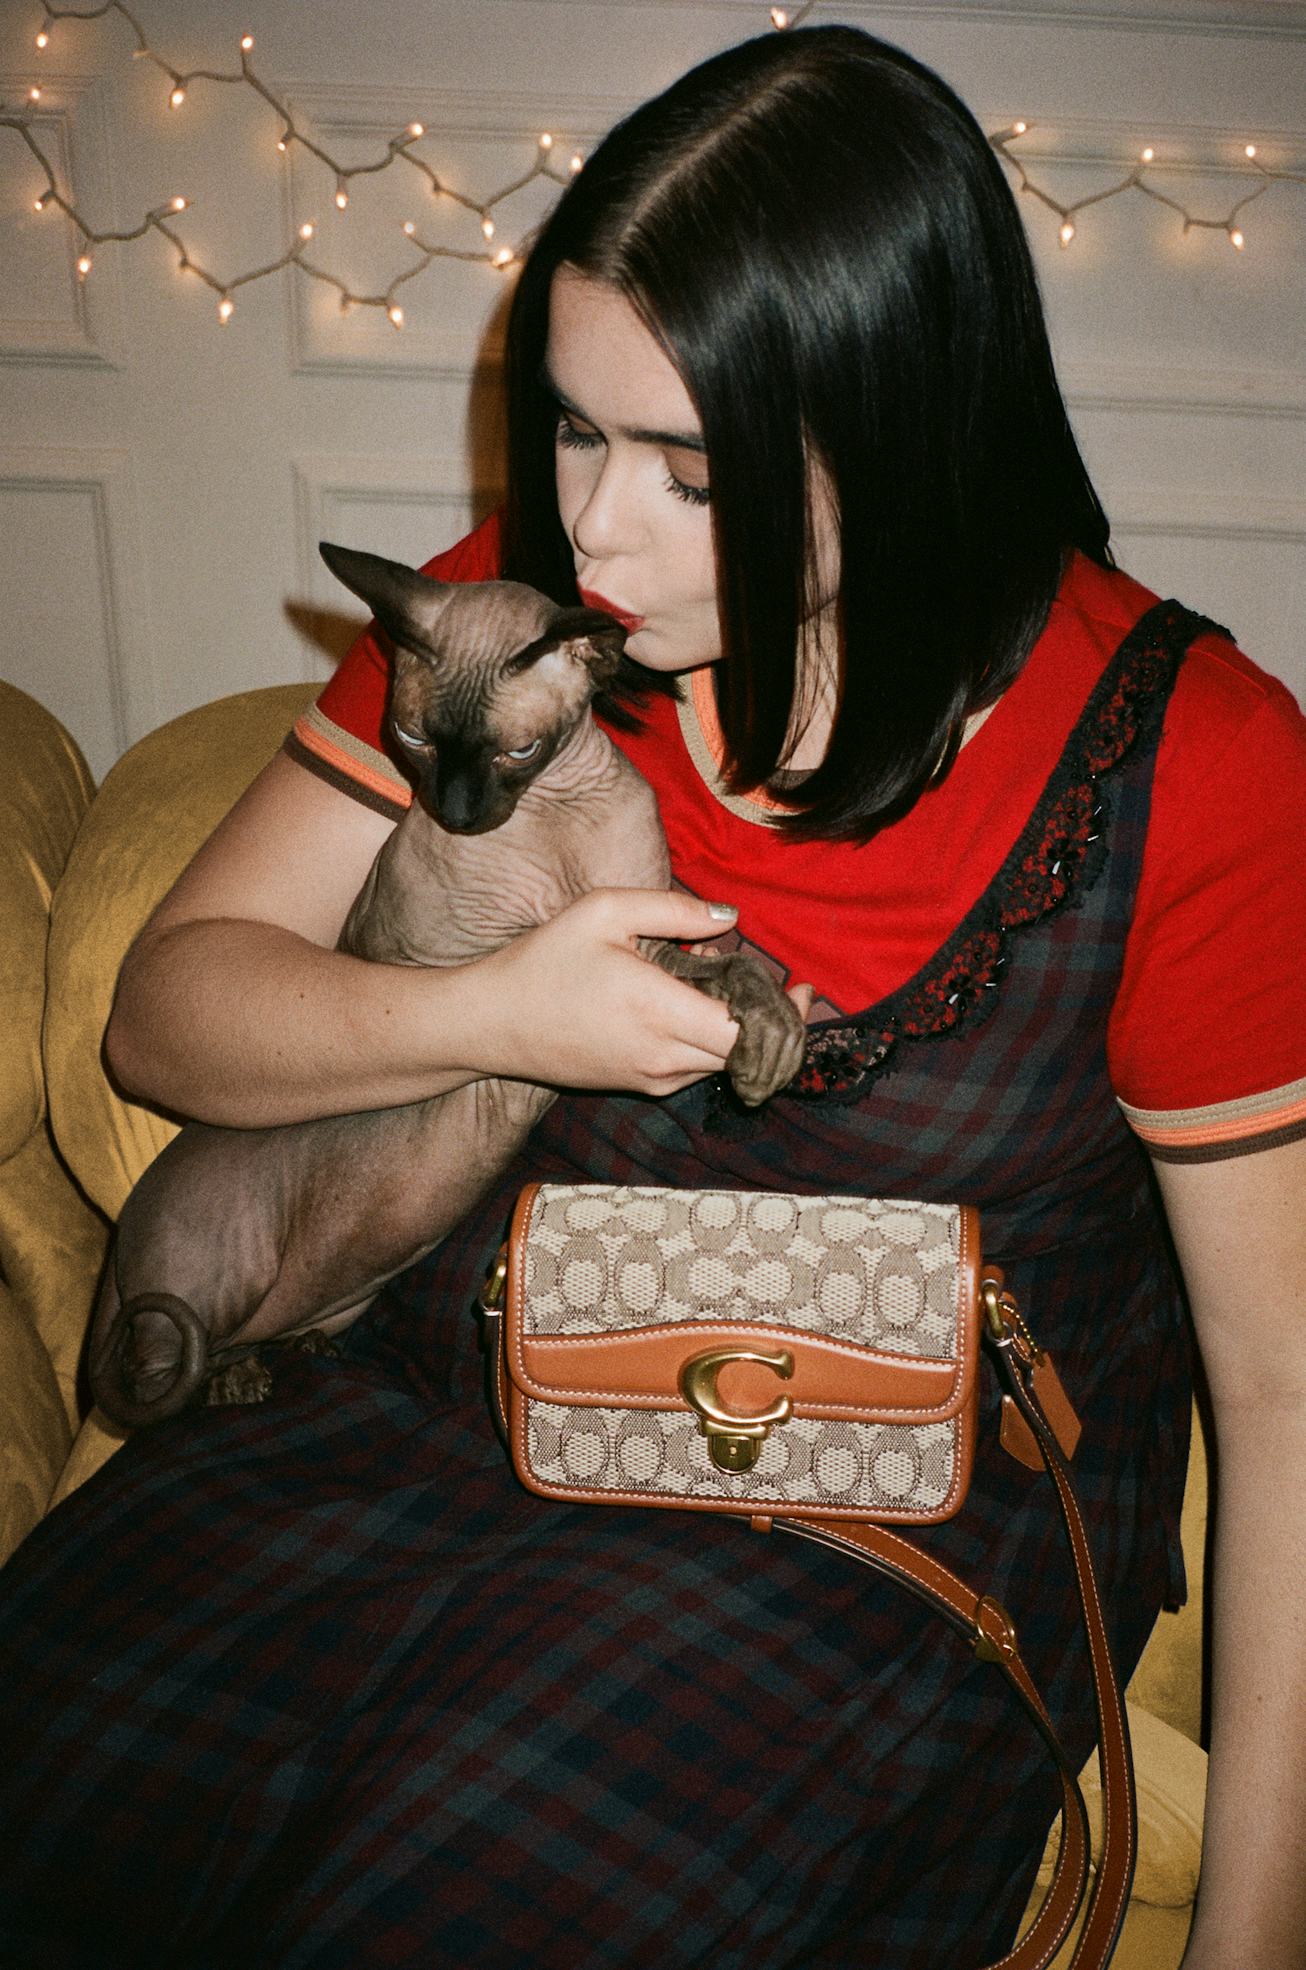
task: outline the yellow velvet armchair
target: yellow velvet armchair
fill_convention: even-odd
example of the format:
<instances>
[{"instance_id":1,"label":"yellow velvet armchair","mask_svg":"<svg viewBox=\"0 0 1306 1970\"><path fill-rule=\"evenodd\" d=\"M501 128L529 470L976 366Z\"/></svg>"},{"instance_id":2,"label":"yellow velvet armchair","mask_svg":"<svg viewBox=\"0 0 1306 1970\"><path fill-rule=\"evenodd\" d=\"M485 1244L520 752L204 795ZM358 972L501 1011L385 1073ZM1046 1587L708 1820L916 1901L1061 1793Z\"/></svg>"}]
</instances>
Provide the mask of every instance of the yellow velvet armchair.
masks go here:
<instances>
[{"instance_id":1,"label":"yellow velvet armchair","mask_svg":"<svg viewBox=\"0 0 1306 1970\"><path fill-rule=\"evenodd\" d=\"M96 791L77 747L56 720L30 697L0 682L0 1044L5 1064L0 1079L0 1559L114 1452L121 1438L85 1404L78 1363L111 1225L134 1181L173 1133L170 1122L116 1094L103 1068L102 1039L118 967L135 932L191 854L269 757L312 692L307 685L274 687L227 698L177 719L132 748ZM1189 1478L1184 1527L1192 1599L1181 1615L1162 1615L1128 1696L1139 1789L1140 1855L1129 1913L1116 1961L1121 1970L1175 1970L1188 1932L1199 1863L1205 1772L1200 1735L1206 1470L1199 1437ZM1085 1790L1096 1805L1096 1771L1090 1765Z\"/></svg>"}]
</instances>

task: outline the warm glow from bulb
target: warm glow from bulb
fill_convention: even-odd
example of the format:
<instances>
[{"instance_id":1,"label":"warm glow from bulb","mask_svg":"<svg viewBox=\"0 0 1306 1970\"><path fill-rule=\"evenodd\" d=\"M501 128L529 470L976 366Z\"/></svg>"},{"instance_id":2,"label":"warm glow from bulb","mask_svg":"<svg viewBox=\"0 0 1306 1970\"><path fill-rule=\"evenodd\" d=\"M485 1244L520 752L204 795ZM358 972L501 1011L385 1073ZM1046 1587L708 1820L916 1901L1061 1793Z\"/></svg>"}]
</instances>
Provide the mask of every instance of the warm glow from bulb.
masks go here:
<instances>
[{"instance_id":1,"label":"warm glow from bulb","mask_svg":"<svg viewBox=\"0 0 1306 1970\"><path fill-rule=\"evenodd\" d=\"M1151 146L1146 146L1141 153L1141 161L1144 163L1149 163L1153 161L1155 156L1155 149Z\"/></svg>"},{"instance_id":2,"label":"warm glow from bulb","mask_svg":"<svg viewBox=\"0 0 1306 1970\"><path fill-rule=\"evenodd\" d=\"M411 238L415 235L416 229L415 223L411 220L404 223L403 228L405 235Z\"/></svg>"},{"instance_id":3,"label":"warm glow from bulb","mask_svg":"<svg viewBox=\"0 0 1306 1970\"><path fill-rule=\"evenodd\" d=\"M240 44L242 51L247 53L252 50L254 43L252 35L247 35L242 37Z\"/></svg>"},{"instance_id":4,"label":"warm glow from bulb","mask_svg":"<svg viewBox=\"0 0 1306 1970\"><path fill-rule=\"evenodd\" d=\"M304 222L299 229L299 235L301 239L306 241L310 239L314 236L315 228L313 222Z\"/></svg>"},{"instance_id":5,"label":"warm glow from bulb","mask_svg":"<svg viewBox=\"0 0 1306 1970\"><path fill-rule=\"evenodd\" d=\"M284 153L287 151L287 144L284 138L278 138L276 146L279 152Z\"/></svg>"},{"instance_id":6,"label":"warm glow from bulb","mask_svg":"<svg viewBox=\"0 0 1306 1970\"><path fill-rule=\"evenodd\" d=\"M1019 135L1027 134L1028 126L1027 122L1022 119L1017 121L1013 127L1015 135Z\"/></svg>"},{"instance_id":7,"label":"warm glow from bulb","mask_svg":"<svg viewBox=\"0 0 1306 1970\"><path fill-rule=\"evenodd\" d=\"M543 132L539 138L539 147L546 151L552 148L554 141L552 134L548 132Z\"/></svg>"},{"instance_id":8,"label":"warm glow from bulb","mask_svg":"<svg viewBox=\"0 0 1306 1970\"><path fill-rule=\"evenodd\" d=\"M185 197L179 195L173 197L170 202L171 209L175 212L180 212L187 209L188 202Z\"/></svg>"},{"instance_id":9,"label":"warm glow from bulb","mask_svg":"<svg viewBox=\"0 0 1306 1970\"><path fill-rule=\"evenodd\" d=\"M34 210L39 213L43 211L45 207L48 194L41 194L34 202Z\"/></svg>"},{"instance_id":10,"label":"warm glow from bulb","mask_svg":"<svg viewBox=\"0 0 1306 1970\"><path fill-rule=\"evenodd\" d=\"M397 329L402 329L404 322L404 313L402 307L393 304L387 311L390 322Z\"/></svg>"},{"instance_id":11,"label":"warm glow from bulb","mask_svg":"<svg viewBox=\"0 0 1306 1970\"><path fill-rule=\"evenodd\" d=\"M584 160L579 153L573 155L570 161L570 169L573 174L578 173L583 167Z\"/></svg>"},{"instance_id":12,"label":"warm glow from bulb","mask_svg":"<svg viewBox=\"0 0 1306 1970\"><path fill-rule=\"evenodd\" d=\"M344 210L348 204L348 196L345 190L342 188L337 190L335 197L335 203L338 209Z\"/></svg>"},{"instance_id":13,"label":"warm glow from bulb","mask_svg":"<svg viewBox=\"0 0 1306 1970\"><path fill-rule=\"evenodd\" d=\"M789 16L784 9L774 6L771 10L770 17L773 25L776 29L781 30L787 27L789 22Z\"/></svg>"},{"instance_id":14,"label":"warm glow from bulb","mask_svg":"<svg viewBox=\"0 0 1306 1970\"><path fill-rule=\"evenodd\" d=\"M43 50L48 46L49 40L49 35L47 31L43 29L36 37L35 45L39 50Z\"/></svg>"},{"instance_id":15,"label":"warm glow from bulb","mask_svg":"<svg viewBox=\"0 0 1306 1970\"><path fill-rule=\"evenodd\" d=\"M513 260L514 256L512 249L502 247L494 256L492 264L496 267L501 268L506 266Z\"/></svg>"},{"instance_id":16,"label":"warm glow from bulb","mask_svg":"<svg viewBox=\"0 0 1306 1970\"><path fill-rule=\"evenodd\" d=\"M169 99L171 107L176 108L180 107L186 100L186 93L183 87L177 86L172 92Z\"/></svg>"},{"instance_id":17,"label":"warm glow from bulb","mask_svg":"<svg viewBox=\"0 0 1306 1970\"><path fill-rule=\"evenodd\" d=\"M1059 235L1062 246L1068 246L1075 236L1075 225L1068 220L1061 225Z\"/></svg>"},{"instance_id":18,"label":"warm glow from bulb","mask_svg":"<svg viewBox=\"0 0 1306 1970\"><path fill-rule=\"evenodd\" d=\"M41 97L41 89L36 86L32 86L29 90L29 100L33 102L39 101Z\"/></svg>"},{"instance_id":19,"label":"warm glow from bulb","mask_svg":"<svg viewBox=\"0 0 1306 1970\"><path fill-rule=\"evenodd\" d=\"M81 255L76 263L79 276L83 278L90 272L92 265L92 261L90 257L86 255Z\"/></svg>"},{"instance_id":20,"label":"warm glow from bulb","mask_svg":"<svg viewBox=\"0 0 1306 1970\"><path fill-rule=\"evenodd\" d=\"M1229 235L1231 242L1235 249L1242 250L1245 246L1245 237L1239 228L1232 229Z\"/></svg>"},{"instance_id":21,"label":"warm glow from bulb","mask_svg":"<svg viewBox=\"0 0 1306 1970\"><path fill-rule=\"evenodd\" d=\"M1249 159L1254 159L1257 154L1257 148L1255 144L1250 144L1245 147L1245 156Z\"/></svg>"},{"instance_id":22,"label":"warm glow from bulb","mask_svg":"<svg viewBox=\"0 0 1306 1970\"><path fill-rule=\"evenodd\" d=\"M229 321L234 310L234 304L228 297L223 297L218 306L218 314L220 322L225 324Z\"/></svg>"},{"instance_id":23,"label":"warm glow from bulb","mask_svg":"<svg viewBox=\"0 0 1306 1970\"><path fill-rule=\"evenodd\" d=\"M408 134L414 138L421 138L425 133L424 126L419 122L415 121L408 126Z\"/></svg>"},{"instance_id":24,"label":"warm glow from bulb","mask_svg":"<svg viewBox=\"0 0 1306 1970\"><path fill-rule=\"evenodd\" d=\"M495 231L495 224L493 220L487 216L483 219L481 228L484 236L487 240L493 238Z\"/></svg>"}]
</instances>

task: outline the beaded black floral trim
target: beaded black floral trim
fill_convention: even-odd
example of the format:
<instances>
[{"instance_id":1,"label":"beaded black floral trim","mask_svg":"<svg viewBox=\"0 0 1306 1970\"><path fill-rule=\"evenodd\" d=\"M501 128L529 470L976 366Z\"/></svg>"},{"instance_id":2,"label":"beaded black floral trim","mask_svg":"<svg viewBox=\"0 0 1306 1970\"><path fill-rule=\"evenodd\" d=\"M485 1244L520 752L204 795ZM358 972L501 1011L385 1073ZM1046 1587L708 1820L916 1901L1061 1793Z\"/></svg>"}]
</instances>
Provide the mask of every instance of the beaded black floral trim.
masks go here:
<instances>
[{"instance_id":1,"label":"beaded black floral trim","mask_svg":"<svg viewBox=\"0 0 1306 1970\"><path fill-rule=\"evenodd\" d=\"M1105 865L1106 797L1101 783L1137 746L1159 736L1171 688L1187 647L1200 633L1219 627L1172 600L1155 604L1128 633L1095 688L1025 828L992 882L936 956L904 986L861 1014L812 1026L802 1070L784 1092L784 1098L852 1100L884 1071L903 1042L942 1037L987 1014L993 1006L1011 935L1081 901ZM744 1113L723 1078L714 1086L705 1119L709 1128L734 1134Z\"/></svg>"}]
</instances>

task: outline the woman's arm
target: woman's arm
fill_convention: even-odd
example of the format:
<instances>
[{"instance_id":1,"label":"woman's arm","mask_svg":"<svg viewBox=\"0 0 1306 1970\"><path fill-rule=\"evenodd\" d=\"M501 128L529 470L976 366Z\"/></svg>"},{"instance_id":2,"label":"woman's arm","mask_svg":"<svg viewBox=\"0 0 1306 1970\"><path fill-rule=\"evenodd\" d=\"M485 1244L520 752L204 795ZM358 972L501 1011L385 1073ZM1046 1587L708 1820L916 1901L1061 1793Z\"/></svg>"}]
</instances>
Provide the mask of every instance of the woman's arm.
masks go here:
<instances>
[{"instance_id":1,"label":"woman's arm","mask_svg":"<svg viewBox=\"0 0 1306 1970\"><path fill-rule=\"evenodd\" d=\"M391 824L281 754L268 765L207 842L138 936L124 964L105 1041L110 1065L127 1090L174 1112L231 1126L258 1126L409 1102L490 1074L568 1085L667 1093L720 1068L739 1030L724 1007L650 964L634 948L639 935L693 940L721 933L706 904L677 893L599 891L488 959L446 971L372 964L334 950L348 911Z\"/></svg>"},{"instance_id":2,"label":"woman's arm","mask_svg":"<svg viewBox=\"0 0 1306 1970\"><path fill-rule=\"evenodd\" d=\"M1157 1172L1188 1289L1212 1401L1218 1448L1211 1757L1201 1884L1184 1970L1298 1970L1306 1963L1306 1872L1302 1866L1301 1830L1306 1821L1306 1140L1207 1164L1157 1163Z\"/></svg>"}]
</instances>

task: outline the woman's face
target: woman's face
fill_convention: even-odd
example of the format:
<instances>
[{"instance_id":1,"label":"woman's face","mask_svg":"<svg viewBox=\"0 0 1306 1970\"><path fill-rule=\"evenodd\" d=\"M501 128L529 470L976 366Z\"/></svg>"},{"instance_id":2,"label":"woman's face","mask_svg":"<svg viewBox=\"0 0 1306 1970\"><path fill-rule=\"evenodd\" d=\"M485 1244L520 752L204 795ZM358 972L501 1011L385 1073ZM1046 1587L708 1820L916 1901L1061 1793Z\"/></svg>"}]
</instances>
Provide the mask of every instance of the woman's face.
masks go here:
<instances>
[{"instance_id":1,"label":"woman's face","mask_svg":"<svg viewBox=\"0 0 1306 1970\"><path fill-rule=\"evenodd\" d=\"M607 284L563 267L553 279L547 359L548 381L560 404L555 450L559 510L573 553L579 589L586 603L609 610L627 624L629 653L648 668L675 673L716 661L721 653L706 459L698 416L685 386L668 357L625 297Z\"/></svg>"}]
</instances>

